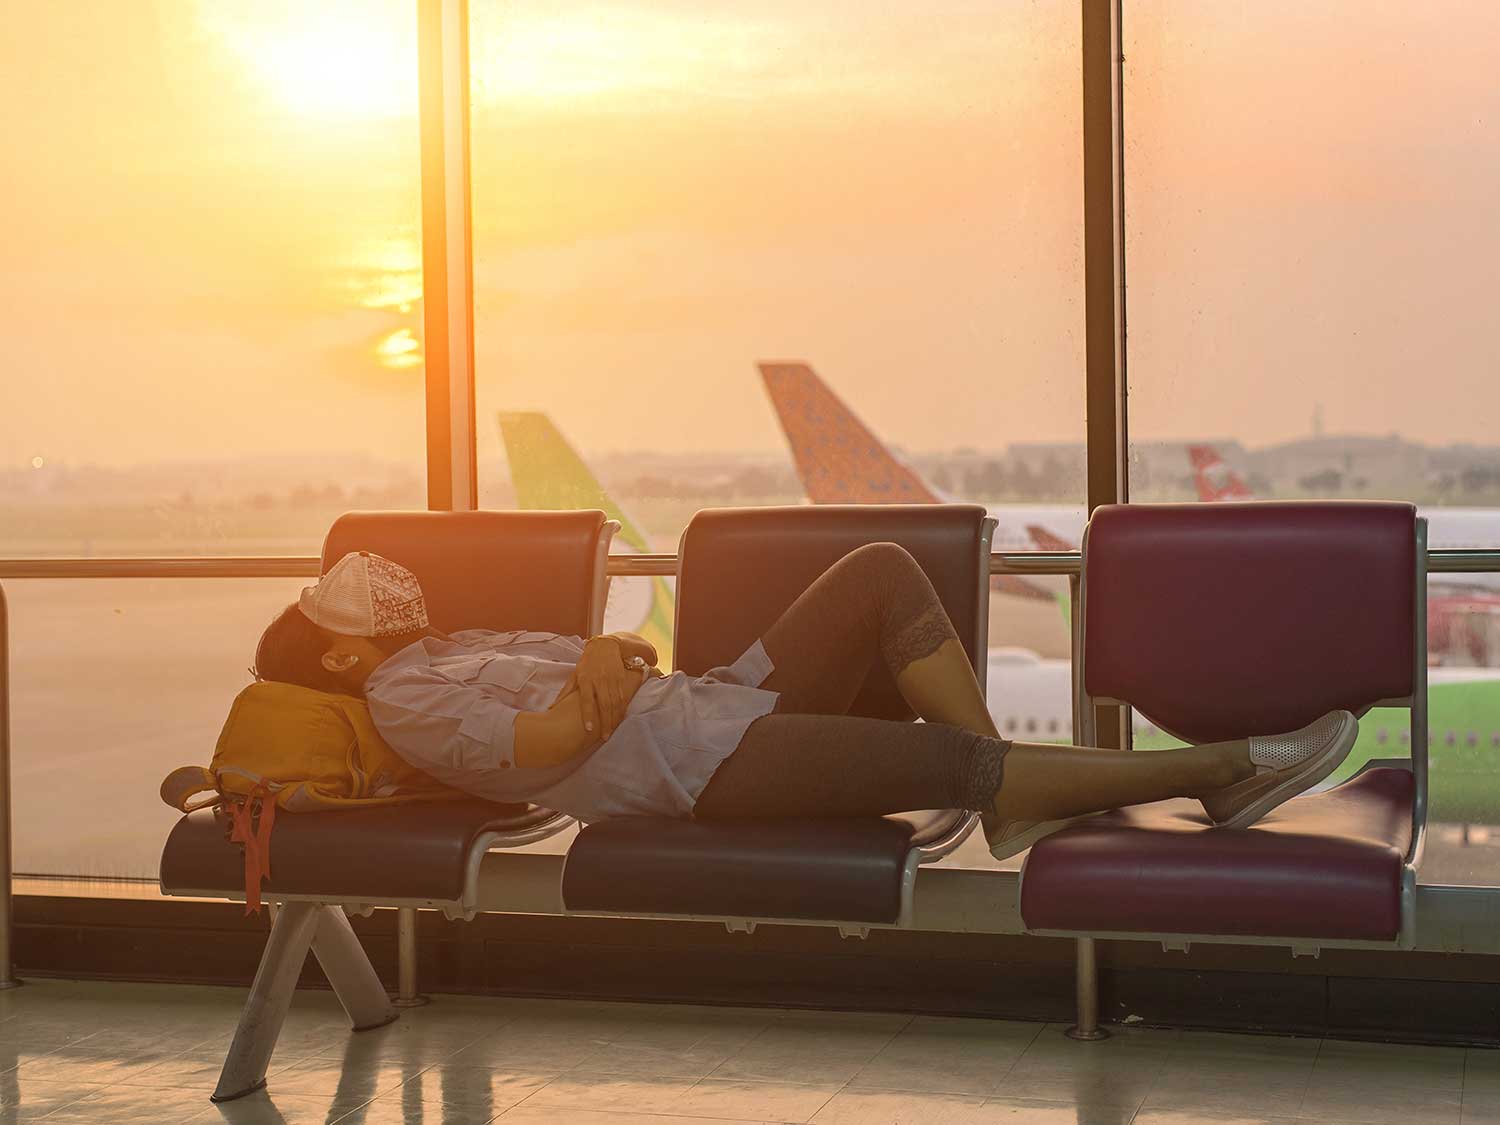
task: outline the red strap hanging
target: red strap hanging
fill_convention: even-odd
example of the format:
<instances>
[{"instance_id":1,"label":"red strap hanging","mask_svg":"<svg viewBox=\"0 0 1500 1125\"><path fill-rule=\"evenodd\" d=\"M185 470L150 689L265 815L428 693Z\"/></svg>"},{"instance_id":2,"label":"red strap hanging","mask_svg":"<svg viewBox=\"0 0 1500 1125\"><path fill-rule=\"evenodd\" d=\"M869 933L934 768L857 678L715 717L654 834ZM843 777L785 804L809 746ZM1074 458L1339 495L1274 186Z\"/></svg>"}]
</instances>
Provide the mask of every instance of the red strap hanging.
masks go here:
<instances>
[{"instance_id":1,"label":"red strap hanging","mask_svg":"<svg viewBox=\"0 0 1500 1125\"><path fill-rule=\"evenodd\" d=\"M261 907L261 883L270 876L270 839L274 824L276 803L265 783L261 783L241 802L229 804L231 826L230 841L240 843L243 848L245 867L245 914L258 913ZM254 809L259 805L258 823L254 815Z\"/></svg>"}]
</instances>

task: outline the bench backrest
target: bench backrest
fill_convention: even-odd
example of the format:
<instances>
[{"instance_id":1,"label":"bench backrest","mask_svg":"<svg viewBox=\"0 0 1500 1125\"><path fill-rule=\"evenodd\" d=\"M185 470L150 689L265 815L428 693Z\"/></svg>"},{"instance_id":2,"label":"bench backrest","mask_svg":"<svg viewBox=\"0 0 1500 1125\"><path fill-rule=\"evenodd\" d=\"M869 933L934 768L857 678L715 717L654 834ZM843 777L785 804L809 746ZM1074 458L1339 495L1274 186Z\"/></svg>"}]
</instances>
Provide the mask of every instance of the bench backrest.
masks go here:
<instances>
[{"instance_id":1,"label":"bench backrest","mask_svg":"<svg viewBox=\"0 0 1500 1125\"><path fill-rule=\"evenodd\" d=\"M1425 690L1425 552L1414 507L1400 503L1312 502L1104 506L1095 511L1086 530L1081 607L1084 696L1128 703L1166 732L1193 742L1291 730L1336 707L1361 713L1378 702L1409 703Z\"/></svg>"},{"instance_id":2,"label":"bench backrest","mask_svg":"<svg viewBox=\"0 0 1500 1125\"><path fill-rule=\"evenodd\" d=\"M413 570L422 585L432 626L445 631L469 628L537 630L585 637L597 632L602 616L605 585L604 568L610 535L616 526L599 510L569 511L387 512L350 512L338 518L328 532L321 557L324 571L349 551L370 550Z\"/></svg>"},{"instance_id":3,"label":"bench backrest","mask_svg":"<svg viewBox=\"0 0 1500 1125\"><path fill-rule=\"evenodd\" d=\"M932 582L958 632L983 686L985 680L991 523L982 507L967 505L822 505L704 510L695 515L682 535L676 600L675 667L695 675L736 660L823 571L853 549L872 542L897 542L913 555ZM876 658L853 713L875 717L911 717L888 671Z\"/></svg>"}]
</instances>

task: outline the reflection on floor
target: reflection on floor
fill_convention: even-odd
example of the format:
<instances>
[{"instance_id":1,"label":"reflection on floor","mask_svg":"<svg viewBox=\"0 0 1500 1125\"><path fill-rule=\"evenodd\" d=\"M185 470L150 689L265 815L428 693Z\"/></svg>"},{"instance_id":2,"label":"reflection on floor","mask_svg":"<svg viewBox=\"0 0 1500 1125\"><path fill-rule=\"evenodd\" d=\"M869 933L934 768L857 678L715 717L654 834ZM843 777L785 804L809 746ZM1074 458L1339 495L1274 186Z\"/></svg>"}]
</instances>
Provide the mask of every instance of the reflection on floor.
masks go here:
<instances>
[{"instance_id":1,"label":"reflection on floor","mask_svg":"<svg viewBox=\"0 0 1500 1125\"><path fill-rule=\"evenodd\" d=\"M1474 1124L1500 1121L1500 1051L1123 1028L1106 1043L1073 1044L1056 1027L1025 1023L882 1014L445 997L384 1029L351 1036L331 994L300 993L271 1067L268 1091L217 1107L207 1102L244 992L228 988L34 981L0 999L0 1121L271 1123L535 1123L698 1125L731 1122L899 1123L954 1125L1007 1122L1085 1125L1331 1122Z\"/></svg>"}]
</instances>

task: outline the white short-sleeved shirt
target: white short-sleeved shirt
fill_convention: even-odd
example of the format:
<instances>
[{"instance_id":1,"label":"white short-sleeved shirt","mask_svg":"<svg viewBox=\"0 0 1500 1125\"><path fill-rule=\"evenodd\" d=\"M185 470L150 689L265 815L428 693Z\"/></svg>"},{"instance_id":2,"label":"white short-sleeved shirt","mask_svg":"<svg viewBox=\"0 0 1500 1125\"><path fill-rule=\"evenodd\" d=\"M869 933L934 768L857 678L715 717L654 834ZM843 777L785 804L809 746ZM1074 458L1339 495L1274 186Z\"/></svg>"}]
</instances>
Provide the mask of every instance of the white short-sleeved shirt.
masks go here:
<instances>
[{"instance_id":1,"label":"white short-sleeved shirt","mask_svg":"<svg viewBox=\"0 0 1500 1125\"><path fill-rule=\"evenodd\" d=\"M759 687L774 668L759 640L732 665L693 678L682 672L646 680L631 701L625 717L610 738L557 765L539 768L518 766L514 754L514 721L522 711L545 711L558 698L584 648L582 639L543 632L467 630L443 638L425 637L388 658L370 676L364 689L372 718L385 740L403 759L449 785L494 801L535 803L592 822L629 814L688 818L717 766L734 751L751 722L775 709L777 694Z\"/></svg>"}]
</instances>

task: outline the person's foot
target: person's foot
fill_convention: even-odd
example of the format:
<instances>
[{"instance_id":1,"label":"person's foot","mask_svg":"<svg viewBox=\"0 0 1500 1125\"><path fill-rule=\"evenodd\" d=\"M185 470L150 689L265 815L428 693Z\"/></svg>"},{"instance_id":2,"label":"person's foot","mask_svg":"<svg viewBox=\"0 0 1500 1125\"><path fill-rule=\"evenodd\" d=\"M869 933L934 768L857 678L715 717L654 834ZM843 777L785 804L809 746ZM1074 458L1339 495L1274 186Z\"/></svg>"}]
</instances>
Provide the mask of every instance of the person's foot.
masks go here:
<instances>
[{"instance_id":1,"label":"person's foot","mask_svg":"<svg viewBox=\"0 0 1500 1125\"><path fill-rule=\"evenodd\" d=\"M1044 837L1096 814L1091 813L1073 817L1044 821L1002 819L992 812L983 812L981 816L981 823L993 857L997 859L1006 859L1028 849Z\"/></svg>"},{"instance_id":2,"label":"person's foot","mask_svg":"<svg viewBox=\"0 0 1500 1125\"><path fill-rule=\"evenodd\" d=\"M1249 826L1281 804L1317 784L1333 772L1353 748L1358 735L1358 723L1352 713L1344 710L1329 712L1304 728L1285 734L1249 738L1249 757L1256 770L1255 775L1199 799L1201 804L1216 827L1241 828Z\"/></svg>"}]
</instances>

